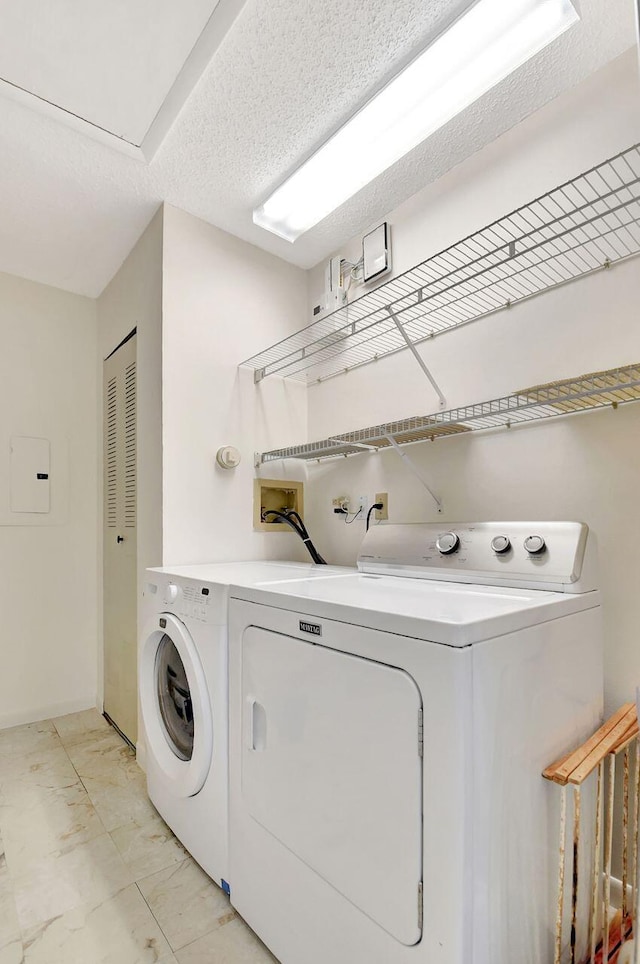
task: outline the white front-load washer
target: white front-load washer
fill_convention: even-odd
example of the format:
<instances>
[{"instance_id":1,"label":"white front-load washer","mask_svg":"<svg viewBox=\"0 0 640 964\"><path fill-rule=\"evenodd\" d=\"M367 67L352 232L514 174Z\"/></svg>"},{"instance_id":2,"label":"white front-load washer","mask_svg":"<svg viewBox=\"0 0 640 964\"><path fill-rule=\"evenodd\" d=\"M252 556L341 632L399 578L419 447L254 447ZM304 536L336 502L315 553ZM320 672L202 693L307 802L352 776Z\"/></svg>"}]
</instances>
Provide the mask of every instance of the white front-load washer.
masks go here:
<instances>
[{"instance_id":1,"label":"white front-load washer","mask_svg":"<svg viewBox=\"0 0 640 964\"><path fill-rule=\"evenodd\" d=\"M147 569L143 597L145 624L139 647L139 688L148 794L154 805L174 833L205 871L225 890L229 891L228 846L228 598L230 582L250 585L291 580L339 577L354 570L300 563L248 562Z\"/></svg>"},{"instance_id":2,"label":"white front-load washer","mask_svg":"<svg viewBox=\"0 0 640 964\"><path fill-rule=\"evenodd\" d=\"M233 904L283 964L546 964L553 959L557 864L557 790L541 778L542 769L591 733L601 720L603 683L600 602L594 572L593 541L585 525L574 523L455 524L448 533L433 525L374 527L364 539L359 559L360 573L335 581L230 589L230 850Z\"/></svg>"}]
</instances>

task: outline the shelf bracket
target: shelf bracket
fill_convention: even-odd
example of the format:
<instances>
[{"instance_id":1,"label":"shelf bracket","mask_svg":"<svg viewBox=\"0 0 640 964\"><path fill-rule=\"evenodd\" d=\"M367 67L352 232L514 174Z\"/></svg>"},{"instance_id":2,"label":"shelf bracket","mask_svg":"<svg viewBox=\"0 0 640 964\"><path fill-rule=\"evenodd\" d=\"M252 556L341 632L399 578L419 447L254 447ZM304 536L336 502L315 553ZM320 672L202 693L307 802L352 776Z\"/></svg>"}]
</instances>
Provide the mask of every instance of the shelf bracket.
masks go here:
<instances>
[{"instance_id":1,"label":"shelf bracket","mask_svg":"<svg viewBox=\"0 0 640 964\"><path fill-rule=\"evenodd\" d=\"M443 504L441 499L435 495L423 477L420 471L408 454L404 451L392 435L385 436L391 445L414 475L416 476L428 493L436 505L438 513L442 513L443 509Z\"/></svg>"},{"instance_id":2,"label":"shelf bracket","mask_svg":"<svg viewBox=\"0 0 640 964\"><path fill-rule=\"evenodd\" d=\"M436 393L439 400L439 409L446 409L446 399L426 364L408 335L403 325L391 307L387 307L387 311L414 357Z\"/></svg>"}]
</instances>

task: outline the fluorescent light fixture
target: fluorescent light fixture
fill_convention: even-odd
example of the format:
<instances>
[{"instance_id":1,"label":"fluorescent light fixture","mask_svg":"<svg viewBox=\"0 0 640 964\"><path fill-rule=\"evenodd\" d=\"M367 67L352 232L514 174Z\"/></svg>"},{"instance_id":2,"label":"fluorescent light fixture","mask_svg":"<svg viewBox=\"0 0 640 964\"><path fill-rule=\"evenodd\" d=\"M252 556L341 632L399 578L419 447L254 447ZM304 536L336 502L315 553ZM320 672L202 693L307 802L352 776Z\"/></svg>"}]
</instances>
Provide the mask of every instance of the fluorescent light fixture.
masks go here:
<instances>
[{"instance_id":1,"label":"fluorescent light fixture","mask_svg":"<svg viewBox=\"0 0 640 964\"><path fill-rule=\"evenodd\" d=\"M570 0L479 0L468 11L376 95L288 178L252 215L255 223L289 241L293 242L367 184L546 46L580 18Z\"/></svg>"}]
</instances>

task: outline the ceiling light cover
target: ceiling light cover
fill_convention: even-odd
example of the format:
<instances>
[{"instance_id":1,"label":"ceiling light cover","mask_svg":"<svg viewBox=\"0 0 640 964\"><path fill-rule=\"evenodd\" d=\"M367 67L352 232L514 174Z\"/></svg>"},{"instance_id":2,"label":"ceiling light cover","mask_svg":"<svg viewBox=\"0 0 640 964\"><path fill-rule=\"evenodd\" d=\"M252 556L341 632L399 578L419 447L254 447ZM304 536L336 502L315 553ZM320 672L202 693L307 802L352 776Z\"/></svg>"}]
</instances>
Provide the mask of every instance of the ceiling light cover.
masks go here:
<instances>
[{"instance_id":1,"label":"ceiling light cover","mask_svg":"<svg viewBox=\"0 0 640 964\"><path fill-rule=\"evenodd\" d=\"M315 225L349 198L555 39L580 18L569 0L479 0L479 1L386 86L288 178L252 215L256 224L291 242Z\"/></svg>"}]
</instances>

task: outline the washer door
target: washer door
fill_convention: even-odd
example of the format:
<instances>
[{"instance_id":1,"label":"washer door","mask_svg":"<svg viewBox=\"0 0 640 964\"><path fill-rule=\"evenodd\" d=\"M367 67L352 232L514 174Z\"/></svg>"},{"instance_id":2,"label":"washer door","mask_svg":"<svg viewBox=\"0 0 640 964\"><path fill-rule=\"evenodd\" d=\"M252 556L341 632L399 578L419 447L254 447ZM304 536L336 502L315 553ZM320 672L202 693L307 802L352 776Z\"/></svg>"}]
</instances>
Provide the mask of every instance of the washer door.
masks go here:
<instances>
[{"instance_id":1,"label":"washer door","mask_svg":"<svg viewBox=\"0 0 640 964\"><path fill-rule=\"evenodd\" d=\"M139 679L141 708L148 743L147 751L161 771L173 795L181 797L192 796L200 791L210 770L213 751L213 728L211 708L204 672L193 640L185 625L172 614L164 613L158 615L146 632L140 655Z\"/></svg>"}]
</instances>

